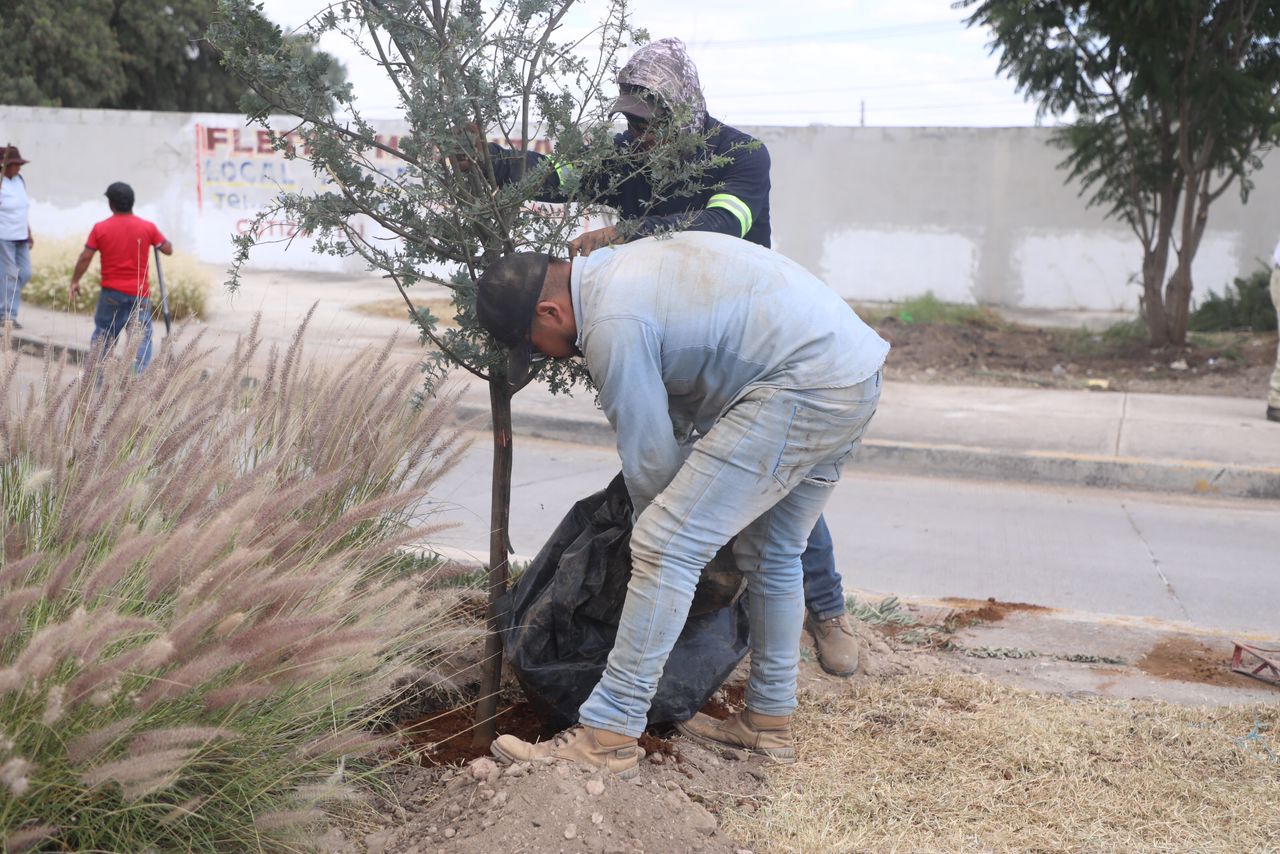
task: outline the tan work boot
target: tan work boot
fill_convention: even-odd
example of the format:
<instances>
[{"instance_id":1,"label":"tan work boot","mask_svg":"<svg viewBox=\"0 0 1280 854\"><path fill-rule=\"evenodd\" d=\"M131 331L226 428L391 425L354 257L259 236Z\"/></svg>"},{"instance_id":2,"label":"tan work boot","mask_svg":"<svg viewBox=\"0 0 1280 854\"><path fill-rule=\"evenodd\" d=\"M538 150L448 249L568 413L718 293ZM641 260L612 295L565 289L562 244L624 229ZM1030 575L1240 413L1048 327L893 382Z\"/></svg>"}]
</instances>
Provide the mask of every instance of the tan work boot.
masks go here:
<instances>
[{"instance_id":1,"label":"tan work boot","mask_svg":"<svg viewBox=\"0 0 1280 854\"><path fill-rule=\"evenodd\" d=\"M819 663L823 670L832 675L845 677L854 675L858 671L860 643L849 622L846 613L823 621L816 621L807 613L804 626L812 636L816 649Z\"/></svg>"},{"instance_id":2,"label":"tan work boot","mask_svg":"<svg viewBox=\"0 0 1280 854\"><path fill-rule=\"evenodd\" d=\"M645 753L638 745L637 739L583 725L575 725L557 735L550 741L534 743L526 742L512 735L501 735L491 745L492 754L504 764L520 761L547 760L566 760L601 770L624 779L632 777L639 772L639 764Z\"/></svg>"},{"instance_id":3,"label":"tan work boot","mask_svg":"<svg viewBox=\"0 0 1280 854\"><path fill-rule=\"evenodd\" d=\"M793 739L789 716L764 716L747 709L724 720L719 720L699 712L687 722L677 724L677 729L685 736L702 745L716 749L742 749L754 754L769 758L778 763L791 764L796 761Z\"/></svg>"}]
</instances>

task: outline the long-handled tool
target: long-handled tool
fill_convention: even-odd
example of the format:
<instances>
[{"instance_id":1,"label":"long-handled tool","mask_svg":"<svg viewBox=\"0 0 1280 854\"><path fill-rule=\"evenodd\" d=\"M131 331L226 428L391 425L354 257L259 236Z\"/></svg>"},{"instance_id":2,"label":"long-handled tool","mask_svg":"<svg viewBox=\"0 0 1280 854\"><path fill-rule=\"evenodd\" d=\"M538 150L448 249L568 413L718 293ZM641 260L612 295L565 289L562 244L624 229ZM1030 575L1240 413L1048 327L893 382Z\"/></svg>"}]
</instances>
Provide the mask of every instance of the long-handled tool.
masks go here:
<instances>
[{"instance_id":1,"label":"long-handled tool","mask_svg":"<svg viewBox=\"0 0 1280 854\"><path fill-rule=\"evenodd\" d=\"M165 324L166 336L170 333L171 325L171 320L160 255L160 246L153 247L155 260L157 277L161 300L162 316Z\"/></svg>"}]
</instances>

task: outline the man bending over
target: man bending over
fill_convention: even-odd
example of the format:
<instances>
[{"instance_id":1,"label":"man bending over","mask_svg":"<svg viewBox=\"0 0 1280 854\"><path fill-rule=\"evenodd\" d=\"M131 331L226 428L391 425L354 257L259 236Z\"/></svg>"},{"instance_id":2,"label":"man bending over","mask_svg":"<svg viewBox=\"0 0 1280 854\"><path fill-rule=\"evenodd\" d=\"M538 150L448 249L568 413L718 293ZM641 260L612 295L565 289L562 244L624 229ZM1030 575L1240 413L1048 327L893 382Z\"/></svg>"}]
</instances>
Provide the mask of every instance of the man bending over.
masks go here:
<instances>
[{"instance_id":1,"label":"man bending over","mask_svg":"<svg viewBox=\"0 0 1280 854\"><path fill-rule=\"evenodd\" d=\"M752 750L782 761L794 761L791 730L804 608L800 560L807 538L876 408L888 345L832 291L797 264L763 247L717 233L685 232L666 239L649 238L566 261L538 253L515 253L493 264L478 281L478 317L487 330L510 349L509 382L518 389L540 359L584 356L606 416L616 431L623 472L637 518L631 538L632 573L615 641L603 676L579 711L579 724L548 742L531 744L504 734L491 747L501 761L562 758L625 775L634 774L642 754L637 745L663 666L684 624L701 568L736 534L735 557L748 582L751 659L746 711L724 722L696 717L681 730L703 743ZM701 437L683 464L675 425L692 426Z\"/></svg>"}]
</instances>

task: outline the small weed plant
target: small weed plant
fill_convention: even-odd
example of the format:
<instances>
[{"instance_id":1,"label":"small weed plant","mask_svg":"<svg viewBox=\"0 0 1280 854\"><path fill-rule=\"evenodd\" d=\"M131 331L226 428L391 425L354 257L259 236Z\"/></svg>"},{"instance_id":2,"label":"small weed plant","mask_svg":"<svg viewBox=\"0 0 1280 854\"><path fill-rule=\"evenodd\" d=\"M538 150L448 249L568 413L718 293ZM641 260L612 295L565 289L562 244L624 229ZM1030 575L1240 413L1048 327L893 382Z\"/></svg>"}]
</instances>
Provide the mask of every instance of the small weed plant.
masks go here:
<instances>
[{"instance_id":1,"label":"small weed plant","mask_svg":"<svg viewBox=\"0 0 1280 854\"><path fill-rule=\"evenodd\" d=\"M455 435L445 428L449 402L411 407L416 371L388 367L389 348L366 354L335 373L323 373L300 357L301 328L291 347L261 360L252 334L221 367L207 368L199 338L164 346L149 371L135 378L124 359L78 373L52 361L22 389L17 356L6 351L0 376L0 487L3 552L0 556L0 848L6 851L215 851L304 850L334 812L349 809L392 741L369 728L410 658L419 666L433 655L433 629L444 617L423 604L423 581L405 570L397 549L431 533L421 525L428 487L456 457ZM257 383L247 382L249 365L258 364Z\"/></svg>"},{"instance_id":2,"label":"small weed plant","mask_svg":"<svg viewBox=\"0 0 1280 854\"><path fill-rule=\"evenodd\" d=\"M1269 293L1271 272L1270 267L1261 267L1245 278L1236 277L1222 294L1210 292L1191 314L1189 321L1189 330L1197 332L1214 332L1240 330L1257 332L1275 330L1277 326L1277 312Z\"/></svg>"},{"instance_id":3,"label":"small weed plant","mask_svg":"<svg viewBox=\"0 0 1280 854\"><path fill-rule=\"evenodd\" d=\"M95 260L82 280L78 301L69 303L68 288L77 258L84 247L81 239L39 240L32 251L32 278L22 291L22 300L41 307L92 315L101 289L100 255ZM173 256L164 256L162 262L170 313L175 320L203 316L206 298L211 279L209 273L191 256L176 251ZM159 317L160 295L153 256L148 266L153 310Z\"/></svg>"},{"instance_id":4,"label":"small weed plant","mask_svg":"<svg viewBox=\"0 0 1280 854\"><path fill-rule=\"evenodd\" d=\"M932 324L970 326L988 329L996 329L1005 325L999 314L989 307L948 302L938 299L931 291L892 305L855 305L855 310L869 323L876 325L890 318L905 325Z\"/></svg>"}]
</instances>

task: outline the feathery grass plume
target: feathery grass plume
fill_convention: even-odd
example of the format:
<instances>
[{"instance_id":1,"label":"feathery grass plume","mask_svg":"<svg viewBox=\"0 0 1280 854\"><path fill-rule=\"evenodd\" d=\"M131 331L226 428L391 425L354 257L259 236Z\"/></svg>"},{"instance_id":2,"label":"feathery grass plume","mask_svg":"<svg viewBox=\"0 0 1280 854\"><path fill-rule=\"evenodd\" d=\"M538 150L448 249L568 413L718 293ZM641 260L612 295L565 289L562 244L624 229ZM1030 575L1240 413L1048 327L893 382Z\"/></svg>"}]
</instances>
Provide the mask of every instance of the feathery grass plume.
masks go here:
<instances>
[{"instance_id":1,"label":"feathery grass plume","mask_svg":"<svg viewBox=\"0 0 1280 854\"><path fill-rule=\"evenodd\" d=\"M157 637L142 645L120 653L107 660L86 667L70 681L69 685L73 704L110 686L114 686L112 693L117 690L119 681L124 677L134 674L148 673L162 666L172 657L174 650L172 642L166 637Z\"/></svg>"},{"instance_id":2,"label":"feathery grass plume","mask_svg":"<svg viewBox=\"0 0 1280 854\"><path fill-rule=\"evenodd\" d=\"M29 761L21 757L13 757L0 766L0 782L9 789L13 797L20 797L24 795L29 787L29 782L27 774L31 766Z\"/></svg>"},{"instance_id":3,"label":"feathery grass plume","mask_svg":"<svg viewBox=\"0 0 1280 854\"><path fill-rule=\"evenodd\" d=\"M97 565L87 578L82 589L82 597L85 602L92 604L99 595L108 591L123 579L128 572L140 561L144 559L163 540L160 536L153 534L128 532L122 535L111 552L99 561Z\"/></svg>"},{"instance_id":4,"label":"feathery grass plume","mask_svg":"<svg viewBox=\"0 0 1280 854\"><path fill-rule=\"evenodd\" d=\"M118 352L81 375L47 359L43 376L4 413L5 458L0 459L0 529L5 535L0 582L0 729L12 743L0 788L24 797L0 799L0 840L41 827L31 846L64 850L255 850L286 845L253 817L289 815L303 804L322 808L297 814L311 824L342 799L325 791L337 761L383 750L397 742L367 729L398 700L386 694L395 674L434 666L451 653L452 633L438 630L444 613L410 576L389 575L384 554L411 534L408 523L428 499L423 492L457 457L445 403L415 410L408 400L416 371L390 365L387 347L330 374L306 360L298 334L269 386L246 382L259 344L252 334L230 359L209 359L207 349L183 329L162 343L150 369L137 377ZM344 762L346 781L358 787L376 766L353 758ZM295 822L264 823L284 834Z\"/></svg>"},{"instance_id":5,"label":"feathery grass plume","mask_svg":"<svg viewBox=\"0 0 1280 854\"><path fill-rule=\"evenodd\" d=\"M42 598L42 590L38 585L9 591L0 597L0 642L4 641L11 633L19 628L20 624L17 620L19 613Z\"/></svg>"},{"instance_id":6,"label":"feathery grass plume","mask_svg":"<svg viewBox=\"0 0 1280 854\"><path fill-rule=\"evenodd\" d=\"M265 833L274 833L279 831L300 828L310 824L314 824L324 819L325 815L321 810L313 809L282 810L271 812L258 817L255 821L256 828Z\"/></svg>"},{"instance_id":7,"label":"feathery grass plume","mask_svg":"<svg viewBox=\"0 0 1280 854\"><path fill-rule=\"evenodd\" d=\"M232 740L238 736L234 731L222 727L202 726L188 726L154 730L143 733L133 739L128 748L129 755L137 757L144 754L163 749L182 746L201 746L216 740Z\"/></svg>"},{"instance_id":8,"label":"feathery grass plume","mask_svg":"<svg viewBox=\"0 0 1280 854\"><path fill-rule=\"evenodd\" d=\"M48 727L52 727L63 715L66 690L65 685L58 685L49 689L46 698L45 710L41 718L41 723Z\"/></svg>"},{"instance_id":9,"label":"feathery grass plume","mask_svg":"<svg viewBox=\"0 0 1280 854\"><path fill-rule=\"evenodd\" d=\"M164 749L127 757L92 767L80 775L80 781L91 789L113 782L129 789L132 796L126 796L126 800L132 800L162 788L176 781L181 771L199 752L198 748L186 747Z\"/></svg>"},{"instance_id":10,"label":"feathery grass plume","mask_svg":"<svg viewBox=\"0 0 1280 854\"><path fill-rule=\"evenodd\" d=\"M201 797L192 798L181 804L175 806L166 814L157 819L158 823L163 826L172 824L180 819L193 817L200 806L207 800L207 796L199 796Z\"/></svg>"},{"instance_id":11,"label":"feathery grass plume","mask_svg":"<svg viewBox=\"0 0 1280 854\"><path fill-rule=\"evenodd\" d=\"M84 733L69 742L65 751L65 759L74 765L83 765L123 739L141 720L140 716L132 715L116 719L96 730Z\"/></svg>"},{"instance_id":12,"label":"feathery grass plume","mask_svg":"<svg viewBox=\"0 0 1280 854\"><path fill-rule=\"evenodd\" d=\"M214 689L204 693L202 701L205 708L210 711L216 711L232 707L241 706L263 700L275 694L278 689L274 686L266 683L254 684L238 682L223 688Z\"/></svg>"},{"instance_id":13,"label":"feathery grass plume","mask_svg":"<svg viewBox=\"0 0 1280 854\"><path fill-rule=\"evenodd\" d=\"M13 585L20 584L26 582L26 574L45 556L37 552L6 563L0 569L0 591ZM6 506L11 506L7 501Z\"/></svg>"},{"instance_id":14,"label":"feathery grass plume","mask_svg":"<svg viewBox=\"0 0 1280 854\"><path fill-rule=\"evenodd\" d=\"M48 825L29 825L9 833L3 840L3 850L9 854L18 854L29 850L38 843L53 838L59 831L59 827Z\"/></svg>"}]
</instances>

